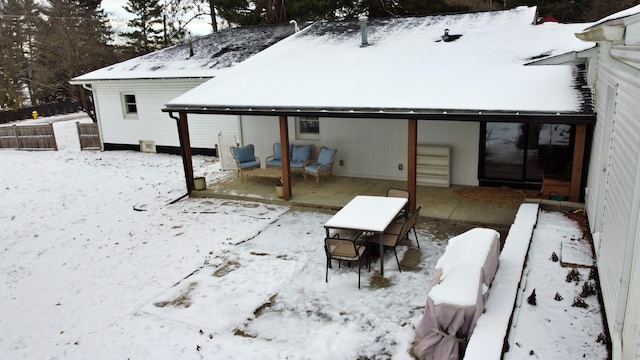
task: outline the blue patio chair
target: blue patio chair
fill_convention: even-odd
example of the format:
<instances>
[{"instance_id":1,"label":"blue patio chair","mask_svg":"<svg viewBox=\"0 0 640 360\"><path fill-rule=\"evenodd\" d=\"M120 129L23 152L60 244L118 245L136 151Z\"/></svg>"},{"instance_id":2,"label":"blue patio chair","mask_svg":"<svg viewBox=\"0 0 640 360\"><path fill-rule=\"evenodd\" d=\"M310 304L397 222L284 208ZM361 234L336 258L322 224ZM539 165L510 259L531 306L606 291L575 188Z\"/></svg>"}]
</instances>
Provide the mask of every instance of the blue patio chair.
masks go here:
<instances>
[{"instance_id":1,"label":"blue patio chair","mask_svg":"<svg viewBox=\"0 0 640 360\"><path fill-rule=\"evenodd\" d=\"M332 175L332 170L336 155L338 149L330 149L325 147L321 147L317 160L306 165L305 165L303 174L306 182L306 176L310 175L316 178L316 186L319 186L319 176L328 176Z\"/></svg>"},{"instance_id":2,"label":"blue patio chair","mask_svg":"<svg viewBox=\"0 0 640 360\"><path fill-rule=\"evenodd\" d=\"M290 149L289 153L290 157L290 171L293 173L303 173L305 165L310 164L314 152L315 146L311 144L307 145L298 145L290 144ZM274 154L266 158L266 167L282 168L282 155L280 142L273 144Z\"/></svg>"},{"instance_id":3,"label":"blue patio chair","mask_svg":"<svg viewBox=\"0 0 640 360\"><path fill-rule=\"evenodd\" d=\"M254 144L249 144L245 146L233 147L229 148L236 162L237 168L237 174L241 179L244 183L244 172L251 169L260 168L260 159L254 155Z\"/></svg>"},{"instance_id":4,"label":"blue patio chair","mask_svg":"<svg viewBox=\"0 0 640 360\"><path fill-rule=\"evenodd\" d=\"M265 159L265 163L266 167L274 167L281 168L282 164L282 159L281 144L279 143L274 143L273 148L273 155L269 156ZM289 153L291 159L291 154L293 153L294 145L290 143L289 148Z\"/></svg>"}]
</instances>

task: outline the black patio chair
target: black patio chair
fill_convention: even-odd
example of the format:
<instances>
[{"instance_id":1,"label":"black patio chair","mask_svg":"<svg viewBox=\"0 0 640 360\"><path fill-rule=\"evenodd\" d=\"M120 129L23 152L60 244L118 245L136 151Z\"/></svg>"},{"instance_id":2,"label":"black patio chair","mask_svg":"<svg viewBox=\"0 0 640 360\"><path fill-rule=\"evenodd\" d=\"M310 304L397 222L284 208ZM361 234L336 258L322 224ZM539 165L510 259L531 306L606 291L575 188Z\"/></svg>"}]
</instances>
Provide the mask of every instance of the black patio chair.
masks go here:
<instances>
[{"instance_id":1,"label":"black patio chair","mask_svg":"<svg viewBox=\"0 0 640 360\"><path fill-rule=\"evenodd\" d=\"M407 219L398 219L393 222L385 229L385 233L394 234L398 234L402 231L402 227L406 221L409 223L409 230L405 237L410 241L409 235L412 229L414 234L418 248L420 248L419 241L415 227L416 227L418 218L419 218L419 214L421 210L421 205L415 211L411 213ZM401 242L404 239L400 239Z\"/></svg>"},{"instance_id":2,"label":"black patio chair","mask_svg":"<svg viewBox=\"0 0 640 360\"><path fill-rule=\"evenodd\" d=\"M388 188L387 191L386 196L388 197L392 197L405 198L408 200L406 205L405 206L398 215L395 220L396 220L402 217L406 219L408 216L408 210L410 202L410 194L407 190L395 188Z\"/></svg>"},{"instance_id":3,"label":"black patio chair","mask_svg":"<svg viewBox=\"0 0 640 360\"><path fill-rule=\"evenodd\" d=\"M406 221L390 224L382 235L382 239L383 251L393 250L398 266L400 273L402 270L397 254L396 248L403 239L408 238L409 231L413 228L415 233L415 225L419 215L420 207L410 215ZM368 240L372 245L374 244L379 246L381 241L380 236L374 235ZM380 256L380 261L384 261L384 251ZM416 238L417 240L417 233ZM418 246L419 248L419 241Z\"/></svg>"},{"instance_id":4,"label":"black patio chair","mask_svg":"<svg viewBox=\"0 0 640 360\"><path fill-rule=\"evenodd\" d=\"M368 271L370 271L370 261L369 254L367 251L367 238L363 236L353 239L340 238L338 236L325 238L325 244L324 246L327 260L325 278L325 280L328 284L328 269L332 267L331 260L337 260L340 268L340 261L358 262L358 288L360 288L361 266L366 253L368 267Z\"/></svg>"}]
</instances>

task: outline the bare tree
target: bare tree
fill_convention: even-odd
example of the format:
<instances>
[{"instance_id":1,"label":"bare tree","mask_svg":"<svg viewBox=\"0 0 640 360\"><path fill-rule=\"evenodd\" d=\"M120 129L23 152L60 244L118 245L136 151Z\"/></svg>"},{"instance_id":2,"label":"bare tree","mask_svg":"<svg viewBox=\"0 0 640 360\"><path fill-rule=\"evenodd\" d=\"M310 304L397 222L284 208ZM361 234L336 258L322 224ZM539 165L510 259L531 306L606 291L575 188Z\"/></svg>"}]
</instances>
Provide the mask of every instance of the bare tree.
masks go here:
<instances>
[{"instance_id":1,"label":"bare tree","mask_svg":"<svg viewBox=\"0 0 640 360\"><path fill-rule=\"evenodd\" d=\"M176 31L183 31L190 22L197 18L204 16L208 16L210 19L213 32L217 32L219 28L216 13L217 0L168 0L166 4L165 10L170 18L172 23L176 24Z\"/></svg>"}]
</instances>

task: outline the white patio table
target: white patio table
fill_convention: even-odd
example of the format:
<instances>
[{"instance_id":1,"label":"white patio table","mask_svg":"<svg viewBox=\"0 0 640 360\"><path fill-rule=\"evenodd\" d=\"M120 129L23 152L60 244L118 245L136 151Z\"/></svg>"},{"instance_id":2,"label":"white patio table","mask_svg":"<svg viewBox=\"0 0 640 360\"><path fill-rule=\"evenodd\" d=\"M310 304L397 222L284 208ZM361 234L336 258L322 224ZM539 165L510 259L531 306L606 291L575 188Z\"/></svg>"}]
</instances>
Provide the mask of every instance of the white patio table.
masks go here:
<instances>
[{"instance_id":1,"label":"white patio table","mask_svg":"<svg viewBox=\"0 0 640 360\"><path fill-rule=\"evenodd\" d=\"M401 198L381 196L368 196L360 195L355 197L348 203L329 220L324 224L328 234L328 229L338 229L355 230L363 232L371 232L377 234L373 236L380 236L380 272L382 277L384 274L384 263L383 258L384 250L382 238L384 231L409 201L405 198Z\"/></svg>"}]
</instances>

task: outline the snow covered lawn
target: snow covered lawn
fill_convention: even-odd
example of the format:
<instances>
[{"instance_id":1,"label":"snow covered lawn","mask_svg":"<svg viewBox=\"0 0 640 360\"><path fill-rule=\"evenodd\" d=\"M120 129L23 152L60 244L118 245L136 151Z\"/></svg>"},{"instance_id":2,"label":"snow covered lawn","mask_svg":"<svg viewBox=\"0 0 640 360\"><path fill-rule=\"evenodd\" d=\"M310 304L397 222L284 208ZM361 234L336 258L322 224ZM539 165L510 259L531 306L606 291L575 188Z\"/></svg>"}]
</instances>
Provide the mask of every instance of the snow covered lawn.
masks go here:
<instances>
[{"instance_id":1,"label":"snow covered lawn","mask_svg":"<svg viewBox=\"0 0 640 360\"><path fill-rule=\"evenodd\" d=\"M374 262L370 273L363 269L363 289L357 289L357 269L346 267L329 269L329 282L325 284L324 224L332 214L258 203L211 199L183 199L172 205L165 204L185 193L180 156L131 152L80 152L73 120L54 123L59 151L32 152L0 150L0 184L3 192L0 213L0 348L3 358L100 359L333 359L378 358L411 359L409 351L414 335L414 326L421 318L435 263L444 250L446 242L433 241L434 235L429 229L419 229L421 264L419 270L398 272L392 254L387 254L385 277L391 281L390 287L376 288L367 286L379 267ZM557 331L575 337L583 336L574 327L601 327L601 323L575 322L570 325L556 319L567 315L552 312ZM569 341L548 344L562 359L577 358L581 349ZM209 158L195 157L198 167L207 173L207 181L224 175ZM524 312L519 317L519 327L540 333L539 326L523 326L530 320ZM543 311L544 283L536 286L539 302L537 312ZM584 314L598 314L598 307L590 303ZM573 300L573 293L563 292L564 299L562 306ZM562 227L573 229L573 224L564 222L553 231L562 233ZM567 285L552 282L550 292ZM401 258L408 247L400 246L398 254ZM522 343L524 351L537 345ZM546 247L542 256L550 256ZM531 315L544 319L538 312Z\"/></svg>"}]
</instances>

